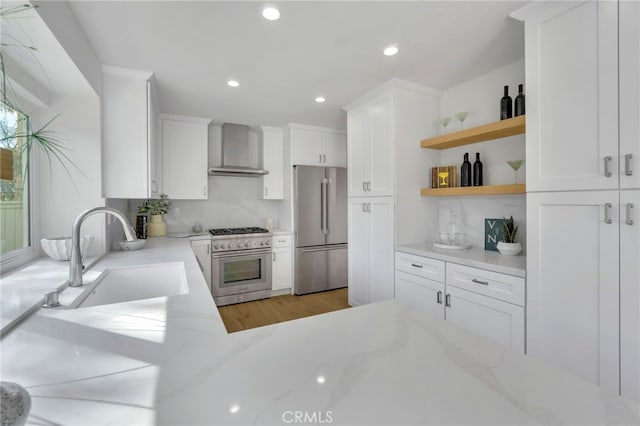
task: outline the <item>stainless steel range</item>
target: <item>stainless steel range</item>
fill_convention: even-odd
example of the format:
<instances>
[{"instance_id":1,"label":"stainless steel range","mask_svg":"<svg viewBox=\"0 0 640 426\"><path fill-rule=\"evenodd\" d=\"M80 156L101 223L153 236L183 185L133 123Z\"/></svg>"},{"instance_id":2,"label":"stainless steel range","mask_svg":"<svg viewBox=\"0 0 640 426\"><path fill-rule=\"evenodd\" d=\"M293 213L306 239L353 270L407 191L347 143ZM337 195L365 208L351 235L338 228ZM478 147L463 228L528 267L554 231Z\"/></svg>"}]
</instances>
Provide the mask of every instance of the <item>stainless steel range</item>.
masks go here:
<instances>
[{"instance_id":1,"label":"stainless steel range","mask_svg":"<svg viewBox=\"0 0 640 426\"><path fill-rule=\"evenodd\" d=\"M217 306L221 306L269 297L272 286L272 273L271 269L272 261L271 241L272 235L267 229L256 227L249 227L245 228L221 228L208 230L212 235L212 273L211 277L213 298Z\"/></svg>"}]
</instances>

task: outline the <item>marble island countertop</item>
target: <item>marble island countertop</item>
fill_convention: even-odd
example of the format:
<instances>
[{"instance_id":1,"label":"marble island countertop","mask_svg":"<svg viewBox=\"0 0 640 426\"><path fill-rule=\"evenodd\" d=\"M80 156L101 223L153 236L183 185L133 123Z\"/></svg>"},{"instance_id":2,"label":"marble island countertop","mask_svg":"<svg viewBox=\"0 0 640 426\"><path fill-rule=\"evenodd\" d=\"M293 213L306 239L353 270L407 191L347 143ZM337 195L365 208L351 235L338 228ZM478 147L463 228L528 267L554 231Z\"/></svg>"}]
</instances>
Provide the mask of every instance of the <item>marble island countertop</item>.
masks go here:
<instances>
[{"instance_id":1,"label":"marble island countertop","mask_svg":"<svg viewBox=\"0 0 640 426\"><path fill-rule=\"evenodd\" d=\"M63 424L67 425L130 424L204 425L213 424L268 424L319 423L348 425L359 424L511 424L640 424L639 406L573 376L550 368L536 360L510 352L503 347L393 301L378 303L231 334L227 334L186 239L153 239L139 252L109 254L95 266L96 270L146 263L184 262L190 293L75 310L40 309L1 340L1 380L19 383L29 391L33 400L29 424ZM61 302L68 305L83 289L69 289L62 293Z\"/></svg>"}]
</instances>

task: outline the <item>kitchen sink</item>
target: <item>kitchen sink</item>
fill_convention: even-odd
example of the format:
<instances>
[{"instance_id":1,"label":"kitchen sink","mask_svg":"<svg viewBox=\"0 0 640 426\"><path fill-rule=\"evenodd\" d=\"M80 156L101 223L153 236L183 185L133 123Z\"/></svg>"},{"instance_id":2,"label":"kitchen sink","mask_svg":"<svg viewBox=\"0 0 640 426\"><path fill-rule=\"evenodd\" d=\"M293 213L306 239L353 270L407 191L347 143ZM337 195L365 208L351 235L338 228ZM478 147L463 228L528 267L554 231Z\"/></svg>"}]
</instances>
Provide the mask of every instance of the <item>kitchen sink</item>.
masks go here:
<instances>
[{"instance_id":1,"label":"kitchen sink","mask_svg":"<svg viewBox=\"0 0 640 426\"><path fill-rule=\"evenodd\" d=\"M153 264L122 268L107 269L92 283L69 305L67 309L84 308L159 297L179 295L188 293L188 288L184 264L180 262Z\"/></svg>"}]
</instances>

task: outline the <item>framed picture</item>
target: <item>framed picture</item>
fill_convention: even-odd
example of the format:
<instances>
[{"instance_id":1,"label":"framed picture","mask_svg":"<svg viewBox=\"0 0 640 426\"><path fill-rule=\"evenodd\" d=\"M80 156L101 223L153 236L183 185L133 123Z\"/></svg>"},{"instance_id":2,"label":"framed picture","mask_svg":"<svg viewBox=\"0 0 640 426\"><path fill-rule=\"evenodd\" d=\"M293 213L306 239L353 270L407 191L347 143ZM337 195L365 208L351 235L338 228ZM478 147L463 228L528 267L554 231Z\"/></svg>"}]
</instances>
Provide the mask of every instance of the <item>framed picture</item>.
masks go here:
<instances>
[{"instance_id":1,"label":"framed picture","mask_svg":"<svg viewBox=\"0 0 640 426\"><path fill-rule=\"evenodd\" d=\"M502 230L504 221L502 218L498 219L485 218L485 234L484 249L488 251L498 251L497 246L498 242L502 241L503 237L503 230Z\"/></svg>"}]
</instances>

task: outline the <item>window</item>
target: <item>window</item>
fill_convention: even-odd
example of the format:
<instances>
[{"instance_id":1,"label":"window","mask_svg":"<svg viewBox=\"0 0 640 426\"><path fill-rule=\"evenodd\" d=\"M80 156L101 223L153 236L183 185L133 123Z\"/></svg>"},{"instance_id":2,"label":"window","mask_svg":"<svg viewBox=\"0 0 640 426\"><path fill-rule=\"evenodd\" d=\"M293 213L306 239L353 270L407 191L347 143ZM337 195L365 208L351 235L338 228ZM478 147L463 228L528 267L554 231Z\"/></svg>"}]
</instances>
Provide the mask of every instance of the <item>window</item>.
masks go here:
<instances>
[{"instance_id":1,"label":"window","mask_svg":"<svg viewBox=\"0 0 640 426\"><path fill-rule=\"evenodd\" d=\"M31 246L30 224L29 181L27 173L29 161L26 146L28 140L24 136L27 132L29 124L29 117L25 114L0 101L0 255L4 258L18 253Z\"/></svg>"}]
</instances>

